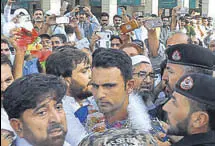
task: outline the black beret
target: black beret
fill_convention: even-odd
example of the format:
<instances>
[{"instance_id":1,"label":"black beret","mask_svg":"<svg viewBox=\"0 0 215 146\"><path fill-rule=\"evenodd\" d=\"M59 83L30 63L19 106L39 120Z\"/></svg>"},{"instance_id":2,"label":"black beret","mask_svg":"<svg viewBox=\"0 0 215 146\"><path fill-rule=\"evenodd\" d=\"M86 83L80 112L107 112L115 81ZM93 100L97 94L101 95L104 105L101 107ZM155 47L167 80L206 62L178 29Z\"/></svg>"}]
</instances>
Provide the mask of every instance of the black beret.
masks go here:
<instances>
[{"instance_id":1,"label":"black beret","mask_svg":"<svg viewBox=\"0 0 215 146\"><path fill-rule=\"evenodd\" d=\"M176 45L170 46L166 51L168 62L176 64L198 67L207 69L212 70L213 70L213 64L214 56L212 52L208 49L198 45L190 44L178 44Z\"/></svg>"},{"instance_id":2,"label":"black beret","mask_svg":"<svg viewBox=\"0 0 215 146\"><path fill-rule=\"evenodd\" d=\"M175 91L185 96L201 103L207 104L208 105L215 106L215 78L211 76L204 74L195 73L193 74L189 74L185 75L179 79L175 86Z\"/></svg>"}]
</instances>

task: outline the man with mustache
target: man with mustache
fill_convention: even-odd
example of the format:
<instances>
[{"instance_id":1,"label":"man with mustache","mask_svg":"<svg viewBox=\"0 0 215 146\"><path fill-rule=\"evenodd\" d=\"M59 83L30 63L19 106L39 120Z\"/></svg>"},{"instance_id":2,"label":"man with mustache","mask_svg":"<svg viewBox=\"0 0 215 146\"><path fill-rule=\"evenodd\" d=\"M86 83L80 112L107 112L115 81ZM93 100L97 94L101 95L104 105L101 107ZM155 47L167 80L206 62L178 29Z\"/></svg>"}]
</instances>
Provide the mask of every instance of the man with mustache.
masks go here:
<instances>
[{"instance_id":1,"label":"man with mustache","mask_svg":"<svg viewBox=\"0 0 215 146\"><path fill-rule=\"evenodd\" d=\"M163 74L162 79L165 84L166 88L165 90L167 94L169 93L171 94L174 87L176 83L179 79L182 76L188 73L199 73L208 74L212 76L213 72L213 68L214 56L210 50L197 45L189 44L178 44L176 45L171 46L166 50L167 58L167 64Z\"/></svg>"},{"instance_id":2,"label":"man with mustache","mask_svg":"<svg viewBox=\"0 0 215 146\"><path fill-rule=\"evenodd\" d=\"M158 141L159 146L200 146L215 146L215 125L214 120L215 110L214 105L215 107L215 89L214 91L215 83L215 78L209 75L201 74L193 73L195 74L188 74L179 79L175 86L173 94L172 93L171 98L162 108L167 112L168 116L168 121L169 125L167 129L167 134L172 135L185 136L181 140L177 142L172 144L168 142L163 143L163 142Z\"/></svg>"},{"instance_id":3,"label":"man with mustache","mask_svg":"<svg viewBox=\"0 0 215 146\"><path fill-rule=\"evenodd\" d=\"M137 55L132 57L131 56L133 69L134 88L134 92L142 97L143 100L151 117L158 117L159 119L163 116L160 110L162 105L166 102L167 98L164 97L166 96L158 96L155 89L154 84L154 82L156 78L156 76L153 70L152 65L148 57L141 55Z\"/></svg>"},{"instance_id":4,"label":"man with mustache","mask_svg":"<svg viewBox=\"0 0 215 146\"><path fill-rule=\"evenodd\" d=\"M67 131L67 126L65 113L63 109L62 99L66 92L66 86L63 80L52 75L36 74L31 74L33 75L28 75L14 81L6 90L4 96L3 105L7 113L12 127L18 136L12 145L17 146L70 146L65 142L65 138Z\"/></svg>"},{"instance_id":5,"label":"man with mustache","mask_svg":"<svg viewBox=\"0 0 215 146\"><path fill-rule=\"evenodd\" d=\"M80 141L85 136L86 132L79 120L80 120L83 115L76 115L75 117L75 114L79 108L90 104L92 98L86 98L91 96L92 94L88 86L91 76L90 61L86 53L83 52L73 47L67 46L63 46L57 51L49 56L46 62L46 73L48 74L52 74L60 77L64 79L64 80L67 84L67 91L66 95L63 99L64 109L66 113L68 126L68 132L66 140L72 145L77 145ZM77 133L79 133L79 136L77 136Z\"/></svg>"},{"instance_id":6,"label":"man with mustache","mask_svg":"<svg viewBox=\"0 0 215 146\"><path fill-rule=\"evenodd\" d=\"M96 101L98 108L99 112L103 113L105 118L105 124L107 129L114 128L120 129L123 128L131 128L138 129L144 131L149 131L151 128L150 120L144 104L139 96L132 94L134 82L132 78L132 63L130 58L124 51L115 49L104 49L93 53L92 74L92 78L91 82L93 96Z\"/></svg>"},{"instance_id":7,"label":"man with mustache","mask_svg":"<svg viewBox=\"0 0 215 146\"><path fill-rule=\"evenodd\" d=\"M42 9L38 8L34 10L32 18L33 18L33 24L35 29L36 29L39 33L44 25L44 19L45 21L44 17L44 13Z\"/></svg>"}]
</instances>

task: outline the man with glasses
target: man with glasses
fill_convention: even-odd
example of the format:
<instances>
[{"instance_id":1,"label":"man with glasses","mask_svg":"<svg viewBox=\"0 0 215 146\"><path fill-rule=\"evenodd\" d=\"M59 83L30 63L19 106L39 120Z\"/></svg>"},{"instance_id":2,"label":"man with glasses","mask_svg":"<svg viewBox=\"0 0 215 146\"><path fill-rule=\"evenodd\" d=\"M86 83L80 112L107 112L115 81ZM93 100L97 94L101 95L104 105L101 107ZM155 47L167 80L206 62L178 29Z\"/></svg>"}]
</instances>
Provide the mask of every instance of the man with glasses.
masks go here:
<instances>
[{"instance_id":1,"label":"man with glasses","mask_svg":"<svg viewBox=\"0 0 215 146\"><path fill-rule=\"evenodd\" d=\"M141 55L137 55L132 57L131 56L133 69L134 88L134 92L142 97L143 100L145 104L149 114L152 117L157 117L161 118L162 114L161 116L162 113L158 113L159 111L159 106L161 110L162 105L166 102L166 99L164 98L158 97L155 92L154 84L155 78L156 80L156 75L153 70L152 65L148 57Z\"/></svg>"}]
</instances>

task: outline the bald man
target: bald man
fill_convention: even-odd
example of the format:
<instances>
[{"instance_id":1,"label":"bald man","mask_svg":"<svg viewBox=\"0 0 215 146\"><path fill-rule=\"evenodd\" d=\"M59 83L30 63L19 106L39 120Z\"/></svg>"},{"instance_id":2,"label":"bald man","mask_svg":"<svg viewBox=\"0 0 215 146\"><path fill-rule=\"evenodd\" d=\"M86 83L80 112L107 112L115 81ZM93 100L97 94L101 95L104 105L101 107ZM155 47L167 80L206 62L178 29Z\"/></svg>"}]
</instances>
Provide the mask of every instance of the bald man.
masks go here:
<instances>
[{"instance_id":1,"label":"bald man","mask_svg":"<svg viewBox=\"0 0 215 146\"><path fill-rule=\"evenodd\" d=\"M189 36L184 33L178 32L173 33L172 36L171 34L167 40L166 47L167 47L178 44L189 44L190 43L190 39Z\"/></svg>"}]
</instances>

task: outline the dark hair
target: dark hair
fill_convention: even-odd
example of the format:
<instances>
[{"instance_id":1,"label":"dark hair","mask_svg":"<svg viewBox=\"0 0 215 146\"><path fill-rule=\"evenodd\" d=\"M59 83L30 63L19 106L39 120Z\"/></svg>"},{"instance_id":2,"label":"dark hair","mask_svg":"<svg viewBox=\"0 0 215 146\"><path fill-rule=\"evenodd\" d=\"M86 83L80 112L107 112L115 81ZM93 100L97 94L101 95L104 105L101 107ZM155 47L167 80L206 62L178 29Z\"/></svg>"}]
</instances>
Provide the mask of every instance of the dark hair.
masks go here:
<instances>
[{"instance_id":1,"label":"dark hair","mask_svg":"<svg viewBox=\"0 0 215 146\"><path fill-rule=\"evenodd\" d=\"M66 46L66 47L64 46L57 52L50 55L46 61L46 73L48 74L52 74L58 76L66 77L70 77L72 76L72 72L77 66L79 64L82 62L89 64L89 59L86 53L85 53L81 51L76 49L76 50L71 48L71 47Z\"/></svg>"},{"instance_id":2,"label":"dark hair","mask_svg":"<svg viewBox=\"0 0 215 146\"><path fill-rule=\"evenodd\" d=\"M109 14L105 12L102 12L101 15L101 17L105 16L109 18Z\"/></svg>"},{"instance_id":3,"label":"dark hair","mask_svg":"<svg viewBox=\"0 0 215 146\"><path fill-rule=\"evenodd\" d=\"M118 15L114 15L113 19L118 18L122 19L122 17Z\"/></svg>"},{"instance_id":4,"label":"dark hair","mask_svg":"<svg viewBox=\"0 0 215 146\"><path fill-rule=\"evenodd\" d=\"M1 65L9 65L11 68L12 71L12 66L11 62L8 57L7 55L3 54L1 54Z\"/></svg>"},{"instance_id":5,"label":"dark hair","mask_svg":"<svg viewBox=\"0 0 215 146\"><path fill-rule=\"evenodd\" d=\"M206 17L202 17L202 19L207 19L208 21L208 18Z\"/></svg>"},{"instance_id":6,"label":"dark hair","mask_svg":"<svg viewBox=\"0 0 215 146\"><path fill-rule=\"evenodd\" d=\"M179 20L184 21L186 20L185 17L181 16L180 18L179 16Z\"/></svg>"},{"instance_id":7,"label":"dark hair","mask_svg":"<svg viewBox=\"0 0 215 146\"><path fill-rule=\"evenodd\" d=\"M155 14L151 14L151 17L159 17Z\"/></svg>"},{"instance_id":8,"label":"dark hair","mask_svg":"<svg viewBox=\"0 0 215 146\"><path fill-rule=\"evenodd\" d=\"M38 11L42 11L42 12L44 16L44 12L43 9L39 8L35 8L37 9L34 9L33 14L33 16L35 12Z\"/></svg>"},{"instance_id":9,"label":"dark hair","mask_svg":"<svg viewBox=\"0 0 215 146\"><path fill-rule=\"evenodd\" d=\"M1 44L4 43L8 45L9 46L10 46L8 41L5 39L1 39Z\"/></svg>"},{"instance_id":10,"label":"dark hair","mask_svg":"<svg viewBox=\"0 0 215 146\"><path fill-rule=\"evenodd\" d=\"M125 82L125 84L128 80L132 79L132 62L130 57L124 52L120 50L112 49L105 49L101 51L100 51L95 54L94 55L92 65L92 67L100 67L105 68L116 67L120 70L122 75Z\"/></svg>"},{"instance_id":11,"label":"dark hair","mask_svg":"<svg viewBox=\"0 0 215 146\"><path fill-rule=\"evenodd\" d=\"M114 39L118 39L122 45L122 43L123 43L121 38L117 35L111 35L110 41L112 41Z\"/></svg>"},{"instance_id":12,"label":"dark hair","mask_svg":"<svg viewBox=\"0 0 215 146\"><path fill-rule=\"evenodd\" d=\"M51 36L51 38L54 37L58 37L61 41L63 43L67 42L67 39L65 35L63 34L55 34Z\"/></svg>"},{"instance_id":13,"label":"dark hair","mask_svg":"<svg viewBox=\"0 0 215 146\"><path fill-rule=\"evenodd\" d=\"M44 38L51 39L50 35L46 34L42 34L38 36L42 39Z\"/></svg>"},{"instance_id":14,"label":"dark hair","mask_svg":"<svg viewBox=\"0 0 215 146\"><path fill-rule=\"evenodd\" d=\"M66 34L73 33L74 33L74 28L70 25L65 25L65 28L64 26Z\"/></svg>"},{"instance_id":15,"label":"dark hair","mask_svg":"<svg viewBox=\"0 0 215 146\"><path fill-rule=\"evenodd\" d=\"M209 124L208 126L210 130L215 130L215 122L214 118L215 112L215 108L209 105L207 105L203 103L198 102L191 99L187 100L189 101L190 107L190 114L197 111L203 111L207 113L209 117ZM212 94L211 96L213 96Z\"/></svg>"},{"instance_id":16,"label":"dark hair","mask_svg":"<svg viewBox=\"0 0 215 146\"><path fill-rule=\"evenodd\" d=\"M62 99L66 93L66 85L63 80L52 75L38 74L30 74L32 75L27 75L14 81L6 90L4 96L3 105L9 117L9 119L14 118L20 118L24 111L28 109L32 109L36 107L38 103L42 102L43 101L48 98L47 95L49 93L54 93L54 100L58 101L62 100Z\"/></svg>"},{"instance_id":17,"label":"dark hair","mask_svg":"<svg viewBox=\"0 0 215 146\"><path fill-rule=\"evenodd\" d=\"M133 43L140 46L142 48L144 48L144 42L142 40L136 39L131 41L133 42L131 43Z\"/></svg>"}]
</instances>

